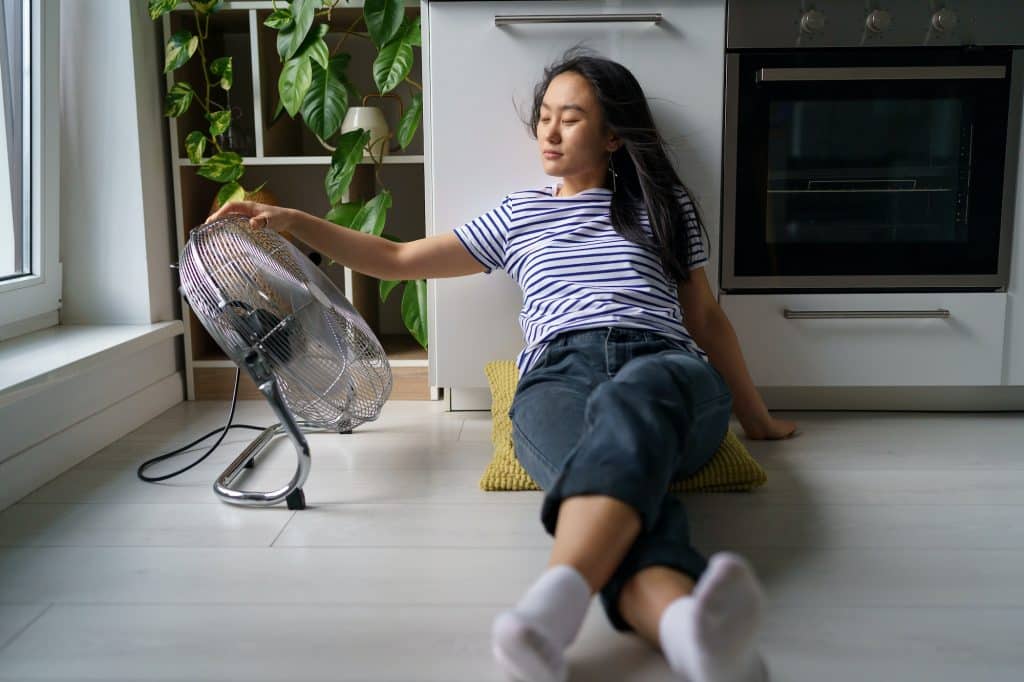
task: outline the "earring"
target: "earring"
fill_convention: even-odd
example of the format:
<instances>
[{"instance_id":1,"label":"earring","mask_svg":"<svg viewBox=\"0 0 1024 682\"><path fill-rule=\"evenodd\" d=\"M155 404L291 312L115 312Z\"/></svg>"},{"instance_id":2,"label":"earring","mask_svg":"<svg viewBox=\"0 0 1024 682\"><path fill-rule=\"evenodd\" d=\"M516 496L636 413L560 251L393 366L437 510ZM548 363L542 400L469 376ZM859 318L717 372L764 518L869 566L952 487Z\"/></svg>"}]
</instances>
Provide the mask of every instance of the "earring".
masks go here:
<instances>
[{"instance_id":1,"label":"earring","mask_svg":"<svg viewBox=\"0 0 1024 682\"><path fill-rule=\"evenodd\" d=\"M616 190L616 182L617 174L614 168L613 164L612 157L609 157L609 170L611 174L612 178L612 183L613 187L612 188L613 194Z\"/></svg>"}]
</instances>

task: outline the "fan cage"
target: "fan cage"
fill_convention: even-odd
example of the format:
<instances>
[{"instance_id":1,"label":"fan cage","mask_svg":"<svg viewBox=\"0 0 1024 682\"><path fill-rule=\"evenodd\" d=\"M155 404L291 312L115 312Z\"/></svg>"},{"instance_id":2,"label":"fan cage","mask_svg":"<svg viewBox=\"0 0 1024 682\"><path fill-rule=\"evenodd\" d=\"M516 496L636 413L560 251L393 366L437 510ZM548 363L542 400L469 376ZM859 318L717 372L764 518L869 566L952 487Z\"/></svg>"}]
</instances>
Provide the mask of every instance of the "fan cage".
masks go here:
<instances>
[{"instance_id":1,"label":"fan cage","mask_svg":"<svg viewBox=\"0 0 1024 682\"><path fill-rule=\"evenodd\" d=\"M253 350L259 353L277 383L286 407L299 418L318 427L344 431L377 418L392 389L392 371L382 346L367 324L332 281L293 245L272 230L251 228L247 216L232 214L192 230L179 265L182 293L201 323L231 360L248 369L246 358Z\"/></svg>"}]
</instances>

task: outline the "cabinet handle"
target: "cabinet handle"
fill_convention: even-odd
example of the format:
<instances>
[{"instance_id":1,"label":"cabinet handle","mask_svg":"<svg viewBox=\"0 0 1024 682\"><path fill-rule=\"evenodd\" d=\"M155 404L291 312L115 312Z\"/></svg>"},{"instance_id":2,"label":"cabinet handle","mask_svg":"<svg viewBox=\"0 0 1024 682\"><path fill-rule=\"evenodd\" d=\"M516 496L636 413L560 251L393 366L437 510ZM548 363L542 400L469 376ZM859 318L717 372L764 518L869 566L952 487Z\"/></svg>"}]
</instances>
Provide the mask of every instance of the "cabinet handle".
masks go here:
<instances>
[{"instance_id":1,"label":"cabinet handle","mask_svg":"<svg viewBox=\"0 0 1024 682\"><path fill-rule=\"evenodd\" d=\"M902 80L942 79L1003 79L1007 69L1003 66L938 66L934 67L866 67L784 68L762 68L756 72L756 82L776 81L780 82L795 81Z\"/></svg>"},{"instance_id":2,"label":"cabinet handle","mask_svg":"<svg viewBox=\"0 0 1024 682\"><path fill-rule=\"evenodd\" d=\"M785 319L827 319L836 318L843 319L866 318L941 318L945 319L951 317L949 310L945 309L929 310L917 310L867 311L835 310L836 311L821 310L801 311L784 308L783 315Z\"/></svg>"},{"instance_id":3,"label":"cabinet handle","mask_svg":"<svg viewBox=\"0 0 1024 682\"><path fill-rule=\"evenodd\" d=\"M518 24L551 23L591 23L606 22L610 23L631 22L652 22L658 25L662 20L662 13L654 13L650 14L581 14L561 15L557 14L539 15L532 14L528 15L494 15L495 26Z\"/></svg>"}]
</instances>

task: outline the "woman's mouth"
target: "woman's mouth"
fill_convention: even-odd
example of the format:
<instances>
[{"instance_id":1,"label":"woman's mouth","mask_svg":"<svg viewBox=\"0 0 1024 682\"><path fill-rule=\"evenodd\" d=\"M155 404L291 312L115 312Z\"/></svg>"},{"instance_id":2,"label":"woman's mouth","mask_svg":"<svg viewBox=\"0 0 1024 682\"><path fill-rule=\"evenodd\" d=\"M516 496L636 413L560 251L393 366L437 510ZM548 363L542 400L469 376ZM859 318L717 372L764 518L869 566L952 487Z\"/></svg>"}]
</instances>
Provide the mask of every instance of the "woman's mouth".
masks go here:
<instances>
[{"instance_id":1,"label":"woman's mouth","mask_svg":"<svg viewBox=\"0 0 1024 682\"><path fill-rule=\"evenodd\" d=\"M543 154L544 158L552 159L559 158L563 155L561 153L553 152L544 152Z\"/></svg>"}]
</instances>

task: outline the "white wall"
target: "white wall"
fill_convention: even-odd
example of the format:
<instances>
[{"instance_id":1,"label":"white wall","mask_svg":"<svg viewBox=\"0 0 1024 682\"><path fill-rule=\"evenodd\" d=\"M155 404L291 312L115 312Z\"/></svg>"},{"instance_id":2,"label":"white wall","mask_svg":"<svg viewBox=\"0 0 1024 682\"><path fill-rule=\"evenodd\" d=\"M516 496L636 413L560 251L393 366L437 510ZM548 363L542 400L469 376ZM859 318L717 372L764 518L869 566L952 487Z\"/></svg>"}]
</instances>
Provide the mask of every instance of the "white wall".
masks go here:
<instances>
[{"instance_id":1,"label":"white wall","mask_svg":"<svg viewBox=\"0 0 1024 682\"><path fill-rule=\"evenodd\" d=\"M176 260L167 119L162 116L164 86L161 25L148 17L147 3L128 0L76 0L62 2L61 41L62 158L61 163L61 251L64 268L62 324L136 324L177 319L176 277L168 265Z\"/></svg>"},{"instance_id":2,"label":"white wall","mask_svg":"<svg viewBox=\"0 0 1024 682\"><path fill-rule=\"evenodd\" d=\"M148 18L147 3L140 0L65 0L60 3L61 187L44 187L44 201L60 201L60 253L64 267L62 325L96 325L147 324L179 319L176 273L168 265L177 260L167 119L163 117L162 27ZM0 510L184 399L181 339L162 339L134 352L119 346L89 371L50 381L30 398L0 405L0 434L15 435L0 442Z\"/></svg>"}]
</instances>

